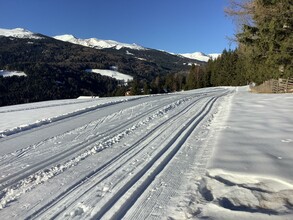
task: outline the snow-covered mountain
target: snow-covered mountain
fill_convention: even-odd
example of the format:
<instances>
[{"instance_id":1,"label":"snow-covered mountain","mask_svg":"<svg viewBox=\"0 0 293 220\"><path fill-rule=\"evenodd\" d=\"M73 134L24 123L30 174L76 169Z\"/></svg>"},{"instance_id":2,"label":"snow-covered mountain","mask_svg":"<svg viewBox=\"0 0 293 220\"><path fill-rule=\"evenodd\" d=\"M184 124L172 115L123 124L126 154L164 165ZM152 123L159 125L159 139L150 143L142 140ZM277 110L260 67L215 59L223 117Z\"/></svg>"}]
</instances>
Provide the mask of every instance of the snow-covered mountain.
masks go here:
<instances>
[{"instance_id":1,"label":"snow-covered mountain","mask_svg":"<svg viewBox=\"0 0 293 220\"><path fill-rule=\"evenodd\" d=\"M65 35L54 36L55 39L63 41L81 45L83 46L95 48L97 49L114 48L118 50L122 48L128 48L136 50L145 50L147 49L143 47L135 44L130 44L122 43L112 40L103 40L95 38L84 39L76 38L76 37L72 35L67 34Z\"/></svg>"},{"instance_id":2,"label":"snow-covered mountain","mask_svg":"<svg viewBox=\"0 0 293 220\"><path fill-rule=\"evenodd\" d=\"M218 57L222 54L217 53L209 54L207 55L201 52L195 52L193 53L189 53L179 54L182 56L187 58L194 59L205 62L208 62L208 60L213 59L219 58Z\"/></svg>"},{"instance_id":3,"label":"snow-covered mountain","mask_svg":"<svg viewBox=\"0 0 293 220\"><path fill-rule=\"evenodd\" d=\"M123 43L112 40L103 40L95 38L81 39L69 34L54 36L55 39L80 45L97 49L101 49L112 48L119 50L123 48L128 48L134 50L150 50L150 49L140 46L134 43L132 44ZM0 28L0 36L9 37L19 38L38 39L42 39L42 37L38 34L22 28L6 29ZM187 58L196 60L206 62L211 59L215 59L222 54L217 53L209 54L205 54L201 52L177 54L172 53L163 51L172 55L181 56Z\"/></svg>"},{"instance_id":4,"label":"snow-covered mountain","mask_svg":"<svg viewBox=\"0 0 293 220\"><path fill-rule=\"evenodd\" d=\"M25 29L21 28L10 29L6 29L0 28L0 36L8 37L21 38L38 39L40 39L43 38L34 33Z\"/></svg>"},{"instance_id":5,"label":"snow-covered mountain","mask_svg":"<svg viewBox=\"0 0 293 220\"><path fill-rule=\"evenodd\" d=\"M119 42L112 40L103 40L95 38L83 39L77 38L72 35L66 34L64 35L54 36L55 39L63 41L81 45L83 46L95 48L97 49L114 48L118 50L122 48L127 48L135 50L146 50L147 48L140 46L136 44L128 44ZM179 54L179 56L182 56L191 59L193 59L201 61L206 62L210 59L214 59L221 55L217 53L209 54L207 55L201 52L196 52L194 53L189 53ZM170 52L162 51L163 52L168 53L172 55L177 55L175 54Z\"/></svg>"}]
</instances>

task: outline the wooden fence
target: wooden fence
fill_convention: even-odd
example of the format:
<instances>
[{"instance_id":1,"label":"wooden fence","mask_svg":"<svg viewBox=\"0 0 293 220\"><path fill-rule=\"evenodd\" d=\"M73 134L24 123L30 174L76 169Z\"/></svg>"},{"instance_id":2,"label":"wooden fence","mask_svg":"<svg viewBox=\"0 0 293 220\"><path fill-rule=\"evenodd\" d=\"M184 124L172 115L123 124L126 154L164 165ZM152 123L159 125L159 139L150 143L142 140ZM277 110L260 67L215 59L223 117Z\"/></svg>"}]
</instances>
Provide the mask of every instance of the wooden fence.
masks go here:
<instances>
[{"instance_id":1,"label":"wooden fence","mask_svg":"<svg viewBox=\"0 0 293 220\"><path fill-rule=\"evenodd\" d=\"M251 85L249 89L253 92L260 93L293 93L293 78L281 79L281 78L277 80L273 79L266 81L263 84L256 86Z\"/></svg>"}]
</instances>

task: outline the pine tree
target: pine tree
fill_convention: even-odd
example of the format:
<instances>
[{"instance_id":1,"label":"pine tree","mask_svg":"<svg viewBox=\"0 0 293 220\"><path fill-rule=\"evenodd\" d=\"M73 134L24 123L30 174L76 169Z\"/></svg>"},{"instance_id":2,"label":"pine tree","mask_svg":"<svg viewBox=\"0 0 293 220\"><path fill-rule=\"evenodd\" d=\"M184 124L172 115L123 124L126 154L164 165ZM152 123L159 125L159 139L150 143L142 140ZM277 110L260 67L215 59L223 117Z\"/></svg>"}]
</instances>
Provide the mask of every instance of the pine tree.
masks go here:
<instances>
[{"instance_id":1,"label":"pine tree","mask_svg":"<svg viewBox=\"0 0 293 220\"><path fill-rule=\"evenodd\" d=\"M196 64L192 64L191 70L190 71L187 77L186 82L186 89L189 90L197 88L197 78L198 80L197 67L194 65Z\"/></svg>"},{"instance_id":2,"label":"pine tree","mask_svg":"<svg viewBox=\"0 0 293 220\"><path fill-rule=\"evenodd\" d=\"M245 78L252 81L261 82L267 79L273 78L293 76L293 0L248 0L244 1L230 0L232 1L230 10L227 10L229 14L242 21L241 29L236 36L239 43L239 48L238 53L245 69L246 73ZM243 19L244 16L248 19Z\"/></svg>"}]
</instances>

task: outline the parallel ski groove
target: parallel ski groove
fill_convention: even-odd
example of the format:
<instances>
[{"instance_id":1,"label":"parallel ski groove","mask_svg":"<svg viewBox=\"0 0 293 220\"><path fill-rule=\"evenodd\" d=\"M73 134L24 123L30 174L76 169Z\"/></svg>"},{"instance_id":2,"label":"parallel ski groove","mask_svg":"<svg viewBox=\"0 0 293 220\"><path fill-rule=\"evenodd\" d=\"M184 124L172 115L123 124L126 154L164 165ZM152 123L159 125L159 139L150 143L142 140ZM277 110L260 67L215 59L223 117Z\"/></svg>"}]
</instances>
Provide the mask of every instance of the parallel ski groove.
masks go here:
<instances>
[{"instance_id":1,"label":"parallel ski groove","mask_svg":"<svg viewBox=\"0 0 293 220\"><path fill-rule=\"evenodd\" d=\"M40 209L28 217L27 219L34 218L38 216L42 213L43 213L67 195L73 191L81 185L85 183L85 181L88 181L95 176L99 174L107 168L109 167L116 162L121 160L122 157L127 156L130 158L129 153L134 149L142 142L145 140L156 131L168 122L177 117L183 112L187 111L194 106L197 102L206 97L199 97L199 98L195 100L183 109L173 116L169 118L164 122L158 125L143 137L135 142L134 144L129 147L109 161L90 173L80 180L77 184L73 185L64 192L58 196L55 200L50 202L47 206ZM110 173L109 169L103 178L99 181L95 183L96 184L85 191L83 192L85 193L89 192L92 188L110 176L118 169L122 167L124 163L119 163L119 166L114 168ZM53 218L58 216L63 210L59 211L61 212L56 213ZM134 157L139 151L136 153L131 155L131 157ZM143 146L145 147L138 149L141 150L147 146Z\"/></svg>"},{"instance_id":2,"label":"parallel ski groove","mask_svg":"<svg viewBox=\"0 0 293 220\"><path fill-rule=\"evenodd\" d=\"M48 182L42 186L43 182L34 181L33 177L37 178L43 175L47 177L47 171L51 176L51 171L43 169L50 168L59 170L60 165L62 174L64 164L65 170L75 166L76 170L72 169L57 177L57 181L62 181L62 187L55 188L49 199L37 203L22 217L29 219L55 218L59 219L77 217L96 219L119 219L131 216L147 216L152 213L151 205L164 203L148 203L148 211L144 210L138 211L134 210L141 202L149 200L148 194L154 200L158 196L165 201L172 193L163 189L165 186L164 182L169 181L166 175L170 175L165 168L174 166L174 156L183 154L177 154L186 142L191 140L190 136L194 131L198 131L197 127L210 118L206 116L211 114L214 105L220 96L224 96L229 93L226 88L206 92L174 95L170 98L156 99L158 105L141 103L135 108L140 110L131 112L133 107L126 105L128 110L126 112L120 107L113 108L108 116L103 113L103 120L110 116L101 127L94 127L100 125L95 123L88 124L88 128L80 127L64 137L56 136L52 142L46 142L38 151L34 150L17 160L17 155L11 153L11 159L15 159L15 163L7 170L0 180L0 193L5 193L15 189L20 193L15 201L32 197L34 188L24 191L27 187L34 187L40 184L39 190L47 186ZM40 157L30 167L20 166L16 169L12 169L16 164L25 164L23 161L31 155ZM63 182L63 178L74 171L85 174L70 183L68 179ZM45 147L58 144L56 148L67 142L66 147L40 154ZM155 215L159 214L161 206L153 206ZM102 161L96 153L108 148L100 154L105 157ZM116 116L117 109L121 109L124 114ZM96 167L85 167L87 161ZM66 163L77 160L73 166ZM88 119L92 119L97 114L92 114ZM23 153L27 153L27 148L23 148ZM33 179L27 186L25 181L29 181ZM41 161L46 155L48 159ZM82 209L81 213L73 214ZM5 196L2 201L8 201ZM54 171L51 177L55 177ZM61 119L57 124L62 123ZM173 112L173 108L178 109ZM88 157L86 161L81 161ZM154 190L155 194L150 193Z\"/></svg>"},{"instance_id":3,"label":"parallel ski groove","mask_svg":"<svg viewBox=\"0 0 293 220\"><path fill-rule=\"evenodd\" d=\"M150 161L144 166L142 170L135 174L133 178L118 191L109 201L105 203L103 207L100 208L100 211L93 216L93 219L101 219L111 208L131 187L147 173L150 169L167 151L177 140L180 141L174 148L163 160L147 178L143 183L138 186L131 196L119 209L111 219L120 219L124 216L127 211L134 203L144 190L163 169L174 156L188 137L201 120L208 114L211 109L213 104L216 100L216 98L212 98L197 115L192 118L187 124L187 125L180 129L166 146ZM180 136L187 129L187 133L179 140L178 140Z\"/></svg>"},{"instance_id":4,"label":"parallel ski groove","mask_svg":"<svg viewBox=\"0 0 293 220\"><path fill-rule=\"evenodd\" d=\"M93 137L87 140L83 143L78 143L72 146L71 149L61 152L57 155L55 155L49 158L45 161L41 161L37 163L32 167L28 167L20 171L0 180L0 191L15 184L17 182L34 173L35 173L40 170L52 165L57 162L61 160L63 160L82 150L85 150L87 146L92 144L96 142L109 135L117 133L126 127L138 121L146 116L152 112L154 112L158 110L164 106L166 104L162 104L151 109L146 112L131 119L127 122L116 127L108 130L96 137ZM183 98L179 98L178 100L182 99Z\"/></svg>"}]
</instances>

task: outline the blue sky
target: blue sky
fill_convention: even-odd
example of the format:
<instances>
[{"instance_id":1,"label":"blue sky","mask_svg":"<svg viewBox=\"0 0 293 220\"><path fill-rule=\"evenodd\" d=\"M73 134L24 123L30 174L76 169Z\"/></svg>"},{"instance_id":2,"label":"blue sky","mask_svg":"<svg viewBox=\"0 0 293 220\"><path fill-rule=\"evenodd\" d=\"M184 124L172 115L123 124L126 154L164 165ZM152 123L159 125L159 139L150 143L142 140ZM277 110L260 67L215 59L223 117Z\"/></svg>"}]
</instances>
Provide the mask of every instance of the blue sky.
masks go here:
<instances>
[{"instance_id":1,"label":"blue sky","mask_svg":"<svg viewBox=\"0 0 293 220\"><path fill-rule=\"evenodd\" d=\"M0 20L0 28L12 28L21 27L36 32L51 36L63 34L72 34L77 37L82 38L86 38L95 37L101 39L109 39L119 41L125 43L136 43L146 47L164 50L169 52L180 53L185 53L199 51L206 53L218 53L225 49L233 48L227 37L233 36L234 26L230 18L226 17L223 11L228 4L228 0L0 0L1 17Z\"/></svg>"}]
</instances>

